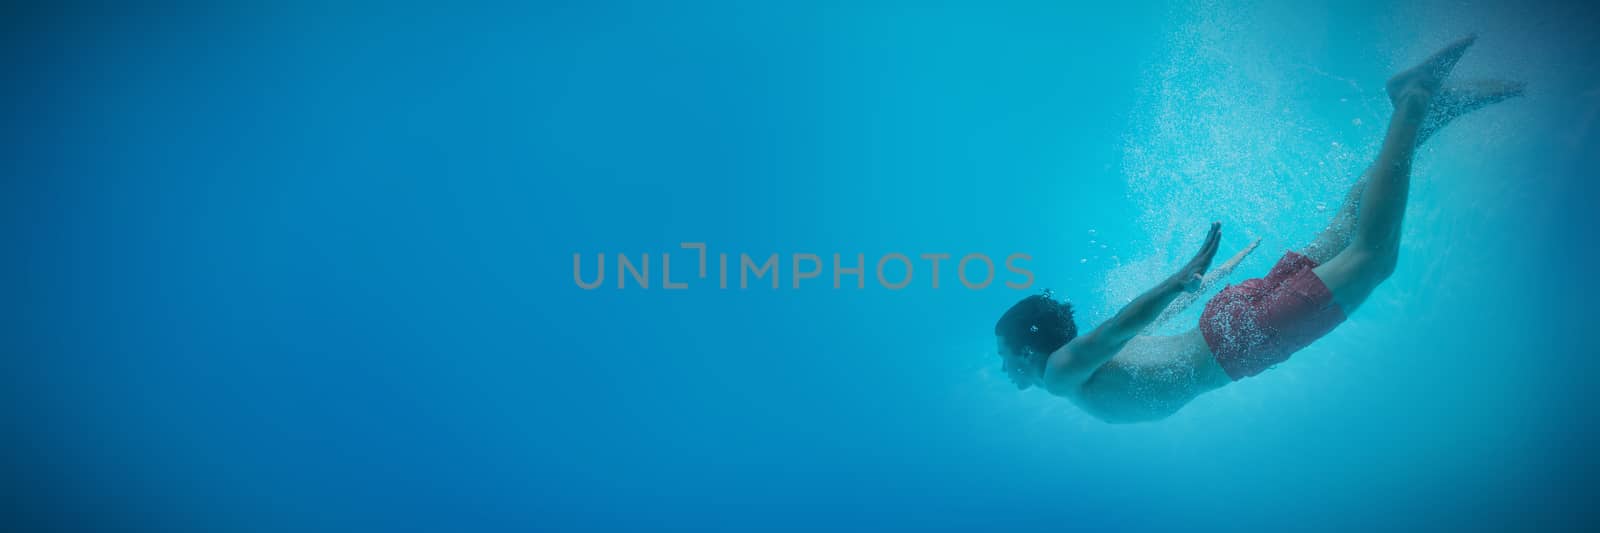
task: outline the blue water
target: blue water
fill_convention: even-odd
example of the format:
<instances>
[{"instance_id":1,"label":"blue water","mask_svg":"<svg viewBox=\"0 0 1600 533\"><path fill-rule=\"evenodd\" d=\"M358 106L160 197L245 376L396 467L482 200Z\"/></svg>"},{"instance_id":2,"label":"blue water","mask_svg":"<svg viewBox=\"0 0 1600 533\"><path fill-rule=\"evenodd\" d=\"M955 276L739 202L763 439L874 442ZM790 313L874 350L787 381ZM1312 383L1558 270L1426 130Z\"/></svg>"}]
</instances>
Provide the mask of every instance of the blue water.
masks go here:
<instances>
[{"instance_id":1,"label":"blue water","mask_svg":"<svg viewBox=\"0 0 1600 533\"><path fill-rule=\"evenodd\" d=\"M0 181L5 312L0 422L7 530L311 531L626 530L1463 530L1582 529L1596 518L1593 312L1600 87L1595 7L1505 2L1319 2L1298 6L1224 1L1072 7L1055 3L604 3L459 7L213 7L206 9L9 7L4 23L6 178ZM1419 153L1398 271L1344 326L1273 371L1205 395L1165 422L1109 426L1040 391L1017 392L1001 373L990 328L1010 302L1047 287L1078 305L1080 326L1094 325L1189 256L1210 219L1224 222L1223 255L1262 238L1233 280L1262 275L1283 250L1305 245L1376 150L1388 109L1381 81L1444 42L1474 30L1482 36L1457 73L1527 80L1528 96L1460 118ZM706 242L710 253L822 257L823 276L791 289L789 264L779 263L784 288L721 289L694 277L695 255L679 242ZM879 256L948 253L937 290L923 269L905 289L832 284L831 254ZM655 278L668 251L679 290L604 287L585 291L573 283L572 256L652 255ZM1031 287L963 289L953 261L968 253L1030 255Z\"/></svg>"}]
</instances>

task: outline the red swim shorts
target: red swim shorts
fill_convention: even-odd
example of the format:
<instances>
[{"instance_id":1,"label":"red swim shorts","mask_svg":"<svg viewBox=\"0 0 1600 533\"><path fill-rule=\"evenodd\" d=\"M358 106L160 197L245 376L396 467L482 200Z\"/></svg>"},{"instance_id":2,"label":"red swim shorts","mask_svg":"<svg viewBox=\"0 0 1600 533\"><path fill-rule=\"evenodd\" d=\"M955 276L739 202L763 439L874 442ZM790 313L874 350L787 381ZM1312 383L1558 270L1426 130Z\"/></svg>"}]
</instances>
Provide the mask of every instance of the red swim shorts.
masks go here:
<instances>
[{"instance_id":1,"label":"red swim shorts","mask_svg":"<svg viewBox=\"0 0 1600 533\"><path fill-rule=\"evenodd\" d=\"M1217 362L1234 381L1252 376L1288 359L1290 355L1315 341L1345 320L1346 314L1333 299L1331 291L1313 271L1318 263L1304 255L1289 250L1264 278L1251 279L1227 287L1209 301L1200 319L1200 329Z\"/></svg>"}]
</instances>

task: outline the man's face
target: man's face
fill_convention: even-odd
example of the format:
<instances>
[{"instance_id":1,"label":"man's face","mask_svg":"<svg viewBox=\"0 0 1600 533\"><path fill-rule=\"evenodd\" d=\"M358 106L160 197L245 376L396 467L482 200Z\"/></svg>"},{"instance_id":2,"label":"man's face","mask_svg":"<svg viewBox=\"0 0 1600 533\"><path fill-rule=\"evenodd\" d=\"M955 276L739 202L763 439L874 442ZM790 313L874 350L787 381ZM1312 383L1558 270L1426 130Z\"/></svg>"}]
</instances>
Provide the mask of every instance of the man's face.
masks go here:
<instances>
[{"instance_id":1,"label":"man's face","mask_svg":"<svg viewBox=\"0 0 1600 533\"><path fill-rule=\"evenodd\" d=\"M1007 349L1003 342L998 342L998 352L1002 359L1002 367L1008 378L1021 390L1025 390L1036 384L1036 379L1026 358Z\"/></svg>"}]
</instances>

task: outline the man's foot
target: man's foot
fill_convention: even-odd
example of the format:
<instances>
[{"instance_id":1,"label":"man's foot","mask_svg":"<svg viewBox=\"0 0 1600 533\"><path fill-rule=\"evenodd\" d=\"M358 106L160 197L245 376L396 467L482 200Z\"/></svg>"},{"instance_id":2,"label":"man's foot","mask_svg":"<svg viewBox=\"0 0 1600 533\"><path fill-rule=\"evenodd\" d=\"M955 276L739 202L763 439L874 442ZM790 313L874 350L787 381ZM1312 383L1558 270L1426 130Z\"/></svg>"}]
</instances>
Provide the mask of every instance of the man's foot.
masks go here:
<instances>
[{"instance_id":1,"label":"man's foot","mask_svg":"<svg viewBox=\"0 0 1600 533\"><path fill-rule=\"evenodd\" d=\"M1439 90L1457 62L1468 48L1475 42L1476 36L1470 35L1448 45L1416 66L1397 74L1387 82L1386 89L1392 102L1398 108L1402 99L1408 96L1416 95L1431 100Z\"/></svg>"},{"instance_id":2,"label":"man's foot","mask_svg":"<svg viewBox=\"0 0 1600 533\"><path fill-rule=\"evenodd\" d=\"M1422 129L1422 139L1426 137L1458 117L1491 104L1522 95L1527 84L1520 82L1490 79L1453 82L1441 88L1435 96Z\"/></svg>"},{"instance_id":3,"label":"man's foot","mask_svg":"<svg viewBox=\"0 0 1600 533\"><path fill-rule=\"evenodd\" d=\"M1435 104L1439 109L1432 111L1448 120L1491 104L1522 95L1526 85L1522 82L1493 79L1477 79L1451 83L1443 87L1436 96Z\"/></svg>"}]
</instances>

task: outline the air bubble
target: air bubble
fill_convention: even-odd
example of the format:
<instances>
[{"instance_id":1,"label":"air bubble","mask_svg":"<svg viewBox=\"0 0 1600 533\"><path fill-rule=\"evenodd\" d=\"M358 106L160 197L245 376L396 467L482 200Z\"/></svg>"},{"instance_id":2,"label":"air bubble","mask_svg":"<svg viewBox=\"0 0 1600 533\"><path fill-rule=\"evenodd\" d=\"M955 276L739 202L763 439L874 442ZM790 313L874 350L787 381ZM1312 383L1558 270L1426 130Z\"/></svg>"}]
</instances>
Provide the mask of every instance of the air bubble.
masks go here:
<instances>
[{"instance_id":1,"label":"air bubble","mask_svg":"<svg viewBox=\"0 0 1600 533\"><path fill-rule=\"evenodd\" d=\"M1037 325L1031 325L1030 328L1030 332L1036 333L1040 330L1039 329Z\"/></svg>"}]
</instances>

